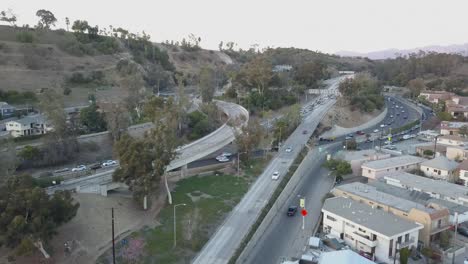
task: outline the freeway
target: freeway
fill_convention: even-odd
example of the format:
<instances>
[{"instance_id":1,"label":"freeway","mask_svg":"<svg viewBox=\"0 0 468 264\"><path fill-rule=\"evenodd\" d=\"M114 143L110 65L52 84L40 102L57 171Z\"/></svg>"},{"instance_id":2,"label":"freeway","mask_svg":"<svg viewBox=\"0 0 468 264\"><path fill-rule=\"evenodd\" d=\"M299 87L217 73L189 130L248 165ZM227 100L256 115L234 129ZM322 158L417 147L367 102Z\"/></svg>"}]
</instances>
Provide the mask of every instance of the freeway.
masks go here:
<instances>
[{"instance_id":1,"label":"freeway","mask_svg":"<svg viewBox=\"0 0 468 264\"><path fill-rule=\"evenodd\" d=\"M275 181L271 179L273 172L279 172L281 179L287 172L292 163L306 143L322 118L335 102L333 98L326 102L324 96L319 96L315 100L322 100L310 114L304 117L303 121L284 143L283 146L251 187L250 189L240 202L231 212L222 224L194 260L193 263L198 264L220 264L228 262L259 215L262 209L267 203L281 180ZM331 80L328 89L337 90L339 82L345 78L341 77ZM291 148L292 152L286 152L285 148ZM302 132L307 129L307 134Z\"/></svg>"},{"instance_id":2,"label":"freeway","mask_svg":"<svg viewBox=\"0 0 468 264\"><path fill-rule=\"evenodd\" d=\"M321 148L316 148L311 151L304 160L304 164L308 166L308 174L300 175L301 179L298 185L294 192L290 194L289 199L283 206L277 209L280 213L278 217L271 223L263 235L250 252L244 252L244 259L240 259L237 263L279 263L283 260L290 257L297 257L302 254L307 238L311 236L314 230L319 223L322 204L322 198L330 191L334 184L334 179L329 176L329 171L321 167L327 154L333 154L342 150L342 141L345 141L344 136L336 139L335 143L321 143ZM402 107L396 108L393 103L386 98L386 103L390 110L384 120L380 123L363 131L371 133L375 129L380 129L380 124L388 124L392 119L393 123L389 126L395 128L400 127L409 122L419 119L419 113L412 108L402 99L397 99L399 103ZM286 213L289 206L294 205L299 206L299 197L305 197L306 201L305 205L309 214L306 218L305 229L302 231L302 221L301 216L287 217ZM396 115L397 108L400 114L403 109L409 118L405 119ZM372 144L361 143L360 148L371 148Z\"/></svg>"}]
</instances>

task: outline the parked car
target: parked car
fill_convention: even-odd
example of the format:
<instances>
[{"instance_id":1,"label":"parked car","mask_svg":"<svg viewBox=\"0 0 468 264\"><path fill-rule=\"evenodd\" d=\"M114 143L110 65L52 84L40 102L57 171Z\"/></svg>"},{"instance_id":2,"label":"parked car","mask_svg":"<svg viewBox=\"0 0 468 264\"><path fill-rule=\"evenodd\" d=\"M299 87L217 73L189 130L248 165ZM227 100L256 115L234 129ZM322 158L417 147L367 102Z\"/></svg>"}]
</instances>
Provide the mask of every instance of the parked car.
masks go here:
<instances>
[{"instance_id":1,"label":"parked car","mask_svg":"<svg viewBox=\"0 0 468 264\"><path fill-rule=\"evenodd\" d=\"M279 173L280 172L277 171L273 172L272 176L272 180L278 180L279 178Z\"/></svg>"},{"instance_id":2,"label":"parked car","mask_svg":"<svg viewBox=\"0 0 468 264\"><path fill-rule=\"evenodd\" d=\"M223 156L228 158L232 156L232 153L228 152L224 152L219 155L222 156Z\"/></svg>"},{"instance_id":3,"label":"parked car","mask_svg":"<svg viewBox=\"0 0 468 264\"><path fill-rule=\"evenodd\" d=\"M71 172L77 172L86 170L88 168L84 165L79 165L71 170L73 171Z\"/></svg>"},{"instance_id":4,"label":"parked car","mask_svg":"<svg viewBox=\"0 0 468 264\"><path fill-rule=\"evenodd\" d=\"M302 133L303 135L304 133L304 135L308 133L308 131L307 130L303 130Z\"/></svg>"},{"instance_id":5,"label":"parked car","mask_svg":"<svg viewBox=\"0 0 468 264\"><path fill-rule=\"evenodd\" d=\"M106 162L105 160L102 164L102 167L106 167L115 165L118 163L114 160L107 160Z\"/></svg>"},{"instance_id":6,"label":"parked car","mask_svg":"<svg viewBox=\"0 0 468 264\"><path fill-rule=\"evenodd\" d=\"M292 148L291 147L287 147L285 150L285 152L289 153L292 152Z\"/></svg>"},{"instance_id":7,"label":"parked car","mask_svg":"<svg viewBox=\"0 0 468 264\"><path fill-rule=\"evenodd\" d=\"M298 207L297 209L297 206L290 206L287 211L287 216L294 216L297 211Z\"/></svg>"},{"instance_id":8,"label":"parked car","mask_svg":"<svg viewBox=\"0 0 468 264\"><path fill-rule=\"evenodd\" d=\"M405 116L402 118L406 119L409 117Z\"/></svg>"},{"instance_id":9,"label":"parked car","mask_svg":"<svg viewBox=\"0 0 468 264\"><path fill-rule=\"evenodd\" d=\"M379 132L379 129L376 129L372 132L377 133Z\"/></svg>"}]
</instances>

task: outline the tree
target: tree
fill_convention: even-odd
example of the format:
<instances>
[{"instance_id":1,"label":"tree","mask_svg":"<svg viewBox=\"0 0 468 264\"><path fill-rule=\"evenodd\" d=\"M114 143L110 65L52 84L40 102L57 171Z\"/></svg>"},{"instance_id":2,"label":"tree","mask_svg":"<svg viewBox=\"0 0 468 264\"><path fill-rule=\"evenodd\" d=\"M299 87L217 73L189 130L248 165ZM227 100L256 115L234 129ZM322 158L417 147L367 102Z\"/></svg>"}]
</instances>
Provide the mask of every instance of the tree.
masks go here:
<instances>
[{"instance_id":1,"label":"tree","mask_svg":"<svg viewBox=\"0 0 468 264\"><path fill-rule=\"evenodd\" d=\"M15 14L13 14L11 9L10 9L6 11L0 11L0 21L6 22L10 24L11 26L15 26L16 27L17 18Z\"/></svg>"},{"instance_id":2,"label":"tree","mask_svg":"<svg viewBox=\"0 0 468 264\"><path fill-rule=\"evenodd\" d=\"M249 86L256 88L259 92L263 98L265 91L268 87L268 85L271 80L273 76L271 63L263 57L258 56L252 60L248 63L243 70L245 74L245 80Z\"/></svg>"},{"instance_id":3,"label":"tree","mask_svg":"<svg viewBox=\"0 0 468 264\"><path fill-rule=\"evenodd\" d=\"M129 187L133 194L134 199L138 202L144 201L144 198L153 194L160 184L162 176L165 174L167 165L171 162L175 155L176 142L175 135L171 129L167 126L163 120L154 120L155 126L149 133L145 134L144 139L135 139L126 134L117 141L115 145L115 149L119 159L120 167L114 172L113 176L114 180L126 183Z\"/></svg>"},{"instance_id":4,"label":"tree","mask_svg":"<svg viewBox=\"0 0 468 264\"><path fill-rule=\"evenodd\" d=\"M39 18L38 25L36 26L40 29L50 29L50 26L55 26L55 24L57 21L57 20L53 13L50 11L42 9L41 9L36 12L36 16L40 17Z\"/></svg>"},{"instance_id":5,"label":"tree","mask_svg":"<svg viewBox=\"0 0 468 264\"><path fill-rule=\"evenodd\" d=\"M410 91L410 97L415 98L419 96L420 92L426 88L426 86L423 79L419 78L415 78L417 79L410 80L407 85Z\"/></svg>"},{"instance_id":6,"label":"tree","mask_svg":"<svg viewBox=\"0 0 468 264\"><path fill-rule=\"evenodd\" d=\"M221 41L218 45L219 51L223 51L223 41Z\"/></svg>"},{"instance_id":7,"label":"tree","mask_svg":"<svg viewBox=\"0 0 468 264\"><path fill-rule=\"evenodd\" d=\"M79 33L83 34L88 31L89 26L88 22L85 20L77 20L73 22L72 29L75 33Z\"/></svg>"},{"instance_id":8,"label":"tree","mask_svg":"<svg viewBox=\"0 0 468 264\"><path fill-rule=\"evenodd\" d=\"M240 129L240 132L235 132L235 141L238 148L238 152L241 153L240 157L242 161L247 161L250 159L252 151L256 149L260 144L262 138L264 134L263 128L257 120L251 119L247 124Z\"/></svg>"},{"instance_id":9,"label":"tree","mask_svg":"<svg viewBox=\"0 0 468 264\"><path fill-rule=\"evenodd\" d=\"M407 264L408 262L409 257L411 253L411 251L407 248L406 247L399 250L399 256L400 264Z\"/></svg>"},{"instance_id":10,"label":"tree","mask_svg":"<svg viewBox=\"0 0 468 264\"><path fill-rule=\"evenodd\" d=\"M464 137L466 137L468 134L468 126L464 125L460 127L458 133L460 135Z\"/></svg>"},{"instance_id":11,"label":"tree","mask_svg":"<svg viewBox=\"0 0 468 264\"><path fill-rule=\"evenodd\" d=\"M26 145L19 153L18 156L22 158L23 160L30 161L41 159L41 153L38 147Z\"/></svg>"},{"instance_id":12,"label":"tree","mask_svg":"<svg viewBox=\"0 0 468 264\"><path fill-rule=\"evenodd\" d=\"M76 214L79 204L74 202L69 191L58 192L51 196L47 195L44 189L38 187L33 178L28 175L21 175L7 179L6 183L0 187L0 210L3 214L0 214L0 243L10 248L15 249L15 253L21 255L30 253L35 246L43 253L44 257L49 258L48 254L43 247L43 242L47 243L56 232L56 228L72 219Z\"/></svg>"},{"instance_id":13,"label":"tree","mask_svg":"<svg viewBox=\"0 0 468 264\"><path fill-rule=\"evenodd\" d=\"M347 150L356 150L357 148L357 142L353 139L349 140L346 140L345 143L344 143Z\"/></svg>"},{"instance_id":14,"label":"tree","mask_svg":"<svg viewBox=\"0 0 468 264\"><path fill-rule=\"evenodd\" d=\"M120 80L120 86L126 91L128 95L126 99L127 108L130 113L135 113L138 118L140 118L141 114L142 102L146 94L146 89L144 85L144 81L141 74L138 72L131 75L126 76Z\"/></svg>"},{"instance_id":15,"label":"tree","mask_svg":"<svg viewBox=\"0 0 468 264\"><path fill-rule=\"evenodd\" d=\"M203 103L208 103L212 101L214 96L215 90L215 85L214 72L211 68L205 67L204 67L200 70L199 77L199 87L202 100Z\"/></svg>"},{"instance_id":16,"label":"tree","mask_svg":"<svg viewBox=\"0 0 468 264\"><path fill-rule=\"evenodd\" d=\"M316 61L312 62L308 62L298 66L295 68L294 77L297 83L313 88L317 88L318 84L318 81L327 77L327 68L326 64L320 61Z\"/></svg>"},{"instance_id":17,"label":"tree","mask_svg":"<svg viewBox=\"0 0 468 264\"><path fill-rule=\"evenodd\" d=\"M101 106L105 113L104 118L107 125L107 129L108 129L114 142L118 141L121 137L127 130L130 123L130 118L128 112L122 104L116 103L108 103Z\"/></svg>"},{"instance_id":18,"label":"tree","mask_svg":"<svg viewBox=\"0 0 468 264\"><path fill-rule=\"evenodd\" d=\"M67 18L66 16L65 21L67 27L67 31L69 31L69 29L70 21L68 17Z\"/></svg>"},{"instance_id":19,"label":"tree","mask_svg":"<svg viewBox=\"0 0 468 264\"><path fill-rule=\"evenodd\" d=\"M80 118L81 124L85 126L88 130L90 132L101 132L106 130L107 126L106 122L102 113L98 112L98 108L94 101L89 107L83 108L80 112Z\"/></svg>"},{"instance_id":20,"label":"tree","mask_svg":"<svg viewBox=\"0 0 468 264\"><path fill-rule=\"evenodd\" d=\"M451 234L450 235L449 231L446 230L440 233L439 243L442 249L446 249L448 248L450 244Z\"/></svg>"}]
</instances>

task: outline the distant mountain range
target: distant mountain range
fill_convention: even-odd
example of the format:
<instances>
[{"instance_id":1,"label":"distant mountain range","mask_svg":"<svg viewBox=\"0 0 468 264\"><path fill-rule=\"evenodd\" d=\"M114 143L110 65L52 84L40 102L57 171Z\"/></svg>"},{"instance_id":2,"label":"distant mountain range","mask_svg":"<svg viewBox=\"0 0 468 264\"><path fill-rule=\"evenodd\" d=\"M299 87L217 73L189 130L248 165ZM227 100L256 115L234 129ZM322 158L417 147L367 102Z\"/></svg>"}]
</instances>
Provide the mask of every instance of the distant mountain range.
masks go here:
<instances>
[{"instance_id":1,"label":"distant mountain range","mask_svg":"<svg viewBox=\"0 0 468 264\"><path fill-rule=\"evenodd\" d=\"M381 59L394 58L398 57L400 55L406 55L412 53L416 53L422 50L427 52L432 51L440 53L458 53L468 57L468 43L464 43L466 44L454 45L442 46L438 45L428 46L411 49L388 49L384 50L365 53L362 53L350 51L341 51L334 53L341 56L358 57L366 57L370 59L377 60Z\"/></svg>"}]
</instances>

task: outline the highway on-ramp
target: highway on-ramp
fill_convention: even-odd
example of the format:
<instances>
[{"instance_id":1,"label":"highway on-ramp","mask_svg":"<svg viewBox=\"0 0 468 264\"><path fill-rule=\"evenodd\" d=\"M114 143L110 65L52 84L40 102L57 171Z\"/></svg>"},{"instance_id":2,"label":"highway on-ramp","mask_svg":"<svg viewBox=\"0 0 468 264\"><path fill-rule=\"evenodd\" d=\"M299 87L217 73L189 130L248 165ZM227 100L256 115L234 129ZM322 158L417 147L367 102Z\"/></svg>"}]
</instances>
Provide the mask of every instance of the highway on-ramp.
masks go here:
<instances>
[{"instance_id":1,"label":"highway on-ramp","mask_svg":"<svg viewBox=\"0 0 468 264\"><path fill-rule=\"evenodd\" d=\"M236 207L231 212L222 224L201 251L194 259L193 263L200 264L217 264L228 263L231 257L235 252L253 224L257 219L263 207L266 205L278 184L285 175L295 159L308 140L322 118L335 102L334 98L326 101L324 96L320 96L314 100L322 100L323 103L318 105L303 121L287 140L284 143L277 156L273 158L269 164ZM337 90L339 82L343 78L337 78L330 81L328 89ZM272 180L272 173L278 171L280 175L280 179L276 181ZM285 148L292 148L292 152L286 152ZM302 132L307 129L307 134Z\"/></svg>"}]
</instances>

